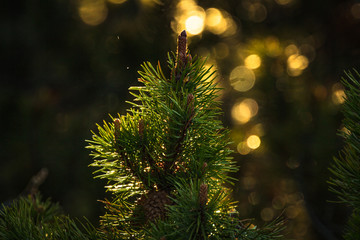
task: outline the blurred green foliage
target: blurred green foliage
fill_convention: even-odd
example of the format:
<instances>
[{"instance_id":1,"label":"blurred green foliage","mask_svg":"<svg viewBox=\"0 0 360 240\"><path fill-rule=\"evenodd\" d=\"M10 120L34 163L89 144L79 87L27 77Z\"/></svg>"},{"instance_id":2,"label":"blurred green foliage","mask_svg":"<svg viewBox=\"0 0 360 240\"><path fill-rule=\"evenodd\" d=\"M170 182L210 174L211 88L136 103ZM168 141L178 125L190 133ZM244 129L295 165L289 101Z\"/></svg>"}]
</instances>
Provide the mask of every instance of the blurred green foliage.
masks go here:
<instances>
[{"instance_id":1,"label":"blurred green foliage","mask_svg":"<svg viewBox=\"0 0 360 240\"><path fill-rule=\"evenodd\" d=\"M283 211L289 219L289 237L296 239L339 239L348 211L327 201L336 198L327 190L326 181L330 174L327 169L332 158L342 146L342 139L335 134L341 127L341 101L342 87L338 83L343 70L360 66L360 5L355 1L345 0L320 1L298 0L218 0L212 1L126 0L19 1L2 2L1 13L0 47L2 59L0 75L0 114L1 127L0 162L1 202L12 199L22 192L30 178L43 167L49 168L49 176L40 189L43 194L59 201L66 211L77 217L84 215L95 222L102 211L101 206L96 200L104 197L103 182L92 180L91 169L86 168L91 162L83 140L91 138L90 129L95 129L95 123L109 118L108 114L122 113L130 106L124 102L133 98L128 94L128 87L137 83L139 65L145 60L155 63L159 60L165 63L166 51L175 50L177 30L184 27L193 32L189 47L192 53L210 56L209 60L217 67L223 90L224 123L233 130L234 148L244 153L242 147L250 134L261 137L261 146L244 154L236 154L241 171L233 176L240 180L234 187L234 197L238 200L242 217L254 217L261 222L275 217ZM246 58L252 54L261 58L260 66L251 70L255 83L249 90L239 92L230 80L232 71L237 67L246 65ZM233 120L232 107L246 98L256 101L258 111L244 123ZM209 9L217 9L224 20L223 31L203 18L210 15ZM195 15L185 9L199 11ZM247 67L257 67L249 62Z\"/></svg>"}]
</instances>

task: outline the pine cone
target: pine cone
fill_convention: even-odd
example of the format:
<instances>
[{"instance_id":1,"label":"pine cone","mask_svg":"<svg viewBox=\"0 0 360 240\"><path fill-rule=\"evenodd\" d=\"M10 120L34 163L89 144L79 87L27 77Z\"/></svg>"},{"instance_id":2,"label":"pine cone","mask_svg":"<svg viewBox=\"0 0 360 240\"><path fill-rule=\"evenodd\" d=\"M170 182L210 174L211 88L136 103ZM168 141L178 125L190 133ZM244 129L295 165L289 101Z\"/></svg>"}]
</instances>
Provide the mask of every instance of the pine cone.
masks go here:
<instances>
[{"instance_id":1,"label":"pine cone","mask_svg":"<svg viewBox=\"0 0 360 240\"><path fill-rule=\"evenodd\" d=\"M166 217L166 205L172 204L171 203L171 201L167 192L162 190L158 191L152 190L141 198L141 201L139 201L139 204L141 204L144 210L145 216L148 221L154 222L159 219L162 219Z\"/></svg>"}]
</instances>

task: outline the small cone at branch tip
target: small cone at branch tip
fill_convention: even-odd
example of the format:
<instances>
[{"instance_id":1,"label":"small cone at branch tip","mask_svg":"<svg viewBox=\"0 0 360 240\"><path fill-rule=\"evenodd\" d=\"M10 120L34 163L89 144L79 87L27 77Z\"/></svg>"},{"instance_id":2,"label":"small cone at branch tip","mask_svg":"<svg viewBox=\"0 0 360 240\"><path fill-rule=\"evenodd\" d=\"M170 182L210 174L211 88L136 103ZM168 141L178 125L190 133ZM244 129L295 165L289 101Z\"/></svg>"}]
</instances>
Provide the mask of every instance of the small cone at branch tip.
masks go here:
<instances>
[{"instance_id":1,"label":"small cone at branch tip","mask_svg":"<svg viewBox=\"0 0 360 240\"><path fill-rule=\"evenodd\" d=\"M177 58L177 68L181 68L186 65L187 57L187 35L185 30L183 31L182 31L178 38Z\"/></svg>"},{"instance_id":2,"label":"small cone at branch tip","mask_svg":"<svg viewBox=\"0 0 360 240\"><path fill-rule=\"evenodd\" d=\"M200 185L199 194L199 200L200 206L204 207L206 204L208 200L208 188L207 184L203 183Z\"/></svg>"},{"instance_id":3,"label":"small cone at branch tip","mask_svg":"<svg viewBox=\"0 0 360 240\"><path fill-rule=\"evenodd\" d=\"M115 140L119 138L121 127L121 120L119 118L115 118L117 119L114 119L114 126L115 130L114 132Z\"/></svg>"}]
</instances>

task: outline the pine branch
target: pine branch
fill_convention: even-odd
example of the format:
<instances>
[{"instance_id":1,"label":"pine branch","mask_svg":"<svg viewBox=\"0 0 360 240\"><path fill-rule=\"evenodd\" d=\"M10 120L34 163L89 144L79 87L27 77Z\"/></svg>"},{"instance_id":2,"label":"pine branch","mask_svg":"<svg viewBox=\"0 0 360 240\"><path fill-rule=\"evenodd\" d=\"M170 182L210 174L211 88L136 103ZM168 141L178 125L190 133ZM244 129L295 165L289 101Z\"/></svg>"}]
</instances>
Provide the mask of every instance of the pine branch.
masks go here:
<instances>
[{"instance_id":1,"label":"pine branch","mask_svg":"<svg viewBox=\"0 0 360 240\"><path fill-rule=\"evenodd\" d=\"M85 224L78 223L66 216L62 214L58 204L53 204L48 198L46 201L42 201L40 195L38 195L20 197L20 198L14 201L8 206L3 205L0 211L0 239L5 240L21 239L34 240L52 239L53 240L90 240L101 239L98 235L96 229L88 222Z\"/></svg>"},{"instance_id":2,"label":"pine branch","mask_svg":"<svg viewBox=\"0 0 360 240\"><path fill-rule=\"evenodd\" d=\"M360 74L354 69L355 76L350 72L346 73L347 79L343 78L342 82L345 88L345 94L346 96L342 111L344 115L343 125L346 130L340 133L344 138L345 145L338 158L334 158L334 162L329 169L334 176L329 179L330 190L337 194L340 202L352 207L353 212L348 225L345 236L345 239L357 239L353 236L359 236L359 226L355 223L359 223L360 203L360 123Z\"/></svg>"}]
</instances>

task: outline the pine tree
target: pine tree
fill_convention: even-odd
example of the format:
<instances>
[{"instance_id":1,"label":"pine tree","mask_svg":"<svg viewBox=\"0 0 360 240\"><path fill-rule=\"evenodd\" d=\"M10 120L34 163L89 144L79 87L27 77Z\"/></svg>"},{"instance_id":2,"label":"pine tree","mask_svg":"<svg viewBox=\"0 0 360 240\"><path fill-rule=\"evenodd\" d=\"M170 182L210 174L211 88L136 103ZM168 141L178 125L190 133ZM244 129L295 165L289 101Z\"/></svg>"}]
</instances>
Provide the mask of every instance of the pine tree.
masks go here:
<instances>
[{"instance_id":1,"label":"pine tree","mask_svg":"<svg viewBox=\"0 0 360 240\"><path fill-rule=\"evenodd\" d=\"M273 239L281 236L282 223L278 220L261 229L255 227L237 217L235 203L230 200L230 190L223 185L235 181L228 174L237 170L230 154L228 132L222 125L218 118L221 113L219 103L216 99L220 90L215 83L215 71L205 68L206 59L199 57L192 57L187 48L187 37L184 30L178 37L177 53L168 53L168 70L163 72L159 62L155 67L149 62L143 63L139 81L144 85L130 88L131 94L135 97L127 114L111 118L111 122L104 122L102 126L98 125L98 133L93 133L93 139L88 143L95 161L90 165L98 168L95 172L99 178L108 179L107 189L114 194L112 199L103 201L107 210L101 221L100 231L103 237L109 239L200 239Z\"/></svg>"},{"instance_id":2,"label":"pine tree","mask_svg":"<svg viewBox=\"0 0 360 240\"><path fill-rule=\"evenodd\" d=\"M102 126L98 125L98 133L93 133L93 139L88 142L95 161L90 165L99 168L95 171L97 177L109 180L107 188L112 194L112 199L103 201L106 211L100 222L100 227L96 228L88 222L82 223L71 219L60 211L59 205L47 200L43 201L37 191L38 185L42 182L40 178L34 178L28 187L30 191L7 205L2 205L0 209L0 239L9 240L25 239L34 240L89 240L144 239L169 240L236 239L278 239L282 237L283 221L279 218L261 228L256 227L249 222L239 218L236 210L236 204L230 200L230 190L223 185L235 181L227 174L237 170L230 155L228 132L222 125L218 118L221 113L219 103L215 100L220 89L214 84L215 72L205 68L206 59L191 56L187 48L187 37L184 31L179 35L177 53L168 54L168 67L167 78L159 63L155 68L148 62L143 64L139 81L144 85L130 88L135 98L127 114L112 118L111 122L104 122Z\"/></svg>"},{"instance_id":3,"label":"pine tree","mask_svg":"<svg viewBox=\"0 0 360 240\"><path fill-rule=\"evenodd\" d=\"M360 239L360 110L360 74L354 70L356 77L350 72L346 73L347 78L342 78L342 83L345 88L345 94L346 96L342 111L344 115L343 125L346 130L339 133L345 138L345 145L337 158L335 158L330 170L334 176L329 180L330 185L330 190L337 194L339 199L339 202L348 205L352 210L352 212L344 234L344 239L349 240Z\"/></svg>"}]
</instances>

